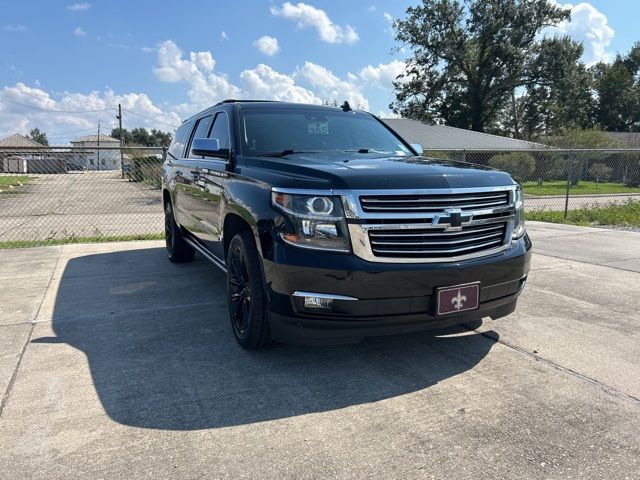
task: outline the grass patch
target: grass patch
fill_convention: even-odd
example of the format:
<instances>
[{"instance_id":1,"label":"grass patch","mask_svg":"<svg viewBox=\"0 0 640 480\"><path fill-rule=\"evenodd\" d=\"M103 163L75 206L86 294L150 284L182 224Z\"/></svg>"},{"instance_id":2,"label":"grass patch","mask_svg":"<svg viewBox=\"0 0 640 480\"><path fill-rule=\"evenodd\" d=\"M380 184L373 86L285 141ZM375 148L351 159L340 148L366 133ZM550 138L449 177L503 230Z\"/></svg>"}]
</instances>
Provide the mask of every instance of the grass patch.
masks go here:
<instances>
[{"instance_id":1,"label":"grass patch","mask_svg":"<svg viewBox=\"0 0 640 480\"><path fill-rule=\"evenodd\" d=\"M600 205L586 206L581 208L568 211L567 219L565 220L563 211L527 211L525 216L527 220L550 222L551 223L565 223L583 226L603 225L640 227L640 201L630 200L623 204Z\"/></svg>"},{"instance_id":2,"label":"grass patch","mask_svg":"<svg viewBox=\"0 0 640 480\"><path fill-rule=\"evenodd\" d=\"M13 189L31 182L35 179L35 177L20 175L16 176L0 176L0 193L12 193Z\"/></svg>"},{"instance_id":3,"label":"grass patch","mask_svg":"<svg viewBox=\"0 0 640 480\"><path fill-rule=\"evenodd\" d=\"M610 182L604 183L602 182L596 185L596 181L580 181L578 185L571 187L570 191L570 195L589 195L606 194L629 193L640 193L640 187L628 187L621 183L616 183ZM551 181L545 182L539 187L536 182L524 182L523 185L524 192L528 194L541 196L550 195L565 195L566 191L566 181Z\"/></svg>"},{"instance_id":4,"label":"grass patch","mask_svg":"<svg viewBox=\"0 0 640 480\"><path fill-rule=\"evenodd\" d=\"M125 235L117 236L98 235L94 236L70 236L58 238L53 238L41 240L21 240L0 242L0 249L19 248L24 248L57 245L89 243L115 242L145 240L164 240L164 233L156 234Z\"/></svg>"}]
</instances>

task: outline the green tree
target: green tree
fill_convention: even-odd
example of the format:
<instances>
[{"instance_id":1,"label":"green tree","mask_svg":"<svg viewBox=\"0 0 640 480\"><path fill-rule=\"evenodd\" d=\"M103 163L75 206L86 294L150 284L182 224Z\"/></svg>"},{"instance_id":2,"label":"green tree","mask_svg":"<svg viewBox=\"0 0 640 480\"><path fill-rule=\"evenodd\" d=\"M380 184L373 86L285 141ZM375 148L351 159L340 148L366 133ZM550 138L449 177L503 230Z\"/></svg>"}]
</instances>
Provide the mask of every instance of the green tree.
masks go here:
<instances>
[{"instance_id":1,"label":"green tree","mask_svg":"<svg viewBox=\"0 0 640 480\"><path fill-rule=\"evenodd\" d=\"M524 138L532 139L541 135L548 136L563 128L587 128L591 126L594 107L594 101L591 91L592 77L581 59L584 50L582 44L574 41L567 37L544 38L538 46L539 54L532 63L532 68L536 70L536 76L549 79L551 82L528 85L520 103L522 124L521 128Z\"/></svg>"},{"instance_id":2,"label":"green tree","mask_svg":"<svg viewBox=\"0 0 640 480\"><path fill-rule=\"evenodd\" d=\"M132 138L130 132L126 129L114 128L111 131L110 137L118 139L120 140L122 136L123 137L123 141L125 145L131 145L132 143Z\"/></svg>"},{"instance_id":3,"label":"green tree","mask_svg":"<svg viewBox=\"0 0 640 480\"><path fill-rule=\"evenodd\" d=\"M559 148L568 149L600 149L623 148L624 144L610 135L606 132L598 128L581 129L579 128L567 128L558 132L558 135L547 138L545 143Z\"/></svg>"},{"instance_id":4,"label":"green tree","mask_svg":"<svg viewBox=\"0 0 640 480\"><path fill-rule=\"evenodd\" d=\"M638 65L638 57L640 57L640 43L636 43L629 54L625 57L618 55L611 64L601 62L592 67L592 72L594 79L594 86L597 102L595 120L603 129L611 131L640 131L640 85L638 81L639 70Z\"/></svg>"},{"instance_id":5,"label":"green tree","mask_svg":"<svg viewBox=\"0 0 640 480\"><path fill-rule=\"evenodd\" d=\"M150 134L152 146L163 147L168 147L172 140L172 134L168 132L163 132L159 130L152 129Z\"/></svg>"},{"instance_id":6,"label":"green tree","mask_svg":"<svg viewBox=\"0 0 640 480\"><path fill-rule=\"evenodd\" d=\"M559 135L548 138L546 143L559 148L568 149L605 149L620 148L625 147L623 143L597 128L585 129L572 128L561 131ZM578 185L580 180L585 178L588 171L589 165L595 162L606 162L610 154L605 152L589 152L572 155L568 162L571 175L571 185Z\"/></svg>"},{"instance_id":7,"label":"green tree","mask_svg":"<svg viewBox=\"0 0 640 480\"><path fill-rule=\"evenodd\" d=\"M508 173L517 181L521 183L532 179L536 166L536 162L533 156L526 152L510 152L496 155L489 159L488 164L492 167L502 170Z\"/></svg>"},{"instance_id":8,"label":"green tree","mask_svg":"<svg viewBox=\"0 0 640 480\"><path fill-rule=\"evenodd\" d=\"M29 138L38 143L45 146L48 146L49 144L48 140L47 135L45 132L41 131L37 128L33 128L29 133L28 138Z\"/></svg>"},{"instance_id":9,"label":"green tree","mask_svg":"<svg viewBox=\"0 0 640 480\"><path fill-rule=\"evenodd\" d=\"M589 173L592 178L596 180L596 185L601 181L606 182L610 177L613 169L609 167L603 163L597 162L593 163L589 169Z\"/></svg>"},{"instance_id":10,"label":"green tree","mask_svg":"<svg viewBox=\"0 0 640 480\"><path fill-rule=\"evenodd\" d=\"M544 41L538 39L542 29L568 19L570 12L546 0L423 0L420 5L408 8L406 18L395 23L397 42L412 49L405 71L394 83L396 99L390 106L394 112L406 117L425 121L443 121L449 125L483 132L495 122L499 112L507 106L513 92L520 87L550 83L550 79L541 76L541 70L534 66L544 64L548 49L544 48Z\"/></svg>"},{"instance_id":11,"label":"green tree","mask_svg":"<svg viewBox=\"0 0 640 480\"><path fill-rule=\"evenodd\" d=\"M114 138L119 139L123 136L125 145L129 146L133 145L137 146L156 147L167 147L170 145L172 138L172 134L168 132L164 132L153 128L150 132L143 128L135 128L130 131L126 129L113 128L110 135Z\"/></svg>"}]
</instances>

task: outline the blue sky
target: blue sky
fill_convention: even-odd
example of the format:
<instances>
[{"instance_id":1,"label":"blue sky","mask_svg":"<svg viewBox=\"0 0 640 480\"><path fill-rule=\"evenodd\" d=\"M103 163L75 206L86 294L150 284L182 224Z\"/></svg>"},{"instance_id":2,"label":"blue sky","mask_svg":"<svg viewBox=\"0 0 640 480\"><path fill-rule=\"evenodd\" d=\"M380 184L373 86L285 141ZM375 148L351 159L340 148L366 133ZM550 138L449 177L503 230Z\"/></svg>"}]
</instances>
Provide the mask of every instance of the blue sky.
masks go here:
<instances>
[{"instance_id":1,"label":"blue sky","mask_svg":"<svg viewBox=\"0 0 640 480\"><path fill-rule=\"evenodd\" d=\"M48 132L56 144L93 129L99 120L107 130L116 124L111 107L120 102L126 108L125 127L144 126L169 130L183 118L225 97L251 97L317 102L326 99L349 100L377 114L385 114L393 97L391 81L403 67L404 53L393 51L395 44L389 23L417 1L400 0L360 1L307 0L303 3L259 0L228 2L197 1L164 3L145 1L32 2L0 1L0 98L37 107L29 108L8 102L0 102L0 137L37 126ZM572 7L573 21L555 30L585 42L585 62L590 63L627 51L638 38L633 19L640 18L640 2L592 0L588 2L560 3ZM74 113L69 112L108 109L100 112ZM132 111L154 120L135 116ZM37 109L64 111L59 113Z\"/></svg>"}]
</instances>

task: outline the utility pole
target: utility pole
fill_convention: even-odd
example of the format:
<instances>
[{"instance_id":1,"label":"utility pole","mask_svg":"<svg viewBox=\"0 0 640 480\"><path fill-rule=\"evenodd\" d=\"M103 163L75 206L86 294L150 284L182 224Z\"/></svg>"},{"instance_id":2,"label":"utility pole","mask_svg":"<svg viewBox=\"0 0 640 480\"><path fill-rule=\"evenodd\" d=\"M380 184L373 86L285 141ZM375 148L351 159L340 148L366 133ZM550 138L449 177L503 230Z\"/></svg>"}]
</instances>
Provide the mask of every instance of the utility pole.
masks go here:
<instances>
[{"instance_id":1,"label":"utility pole","mask_svg":"<svg viewBox=\"0 0 640 480\"><path fill-rule=\"evenodd\" d=\"M121 171L122 179L125 176L124 169L123 155L124 139L124 135L122 127L122 115L121 104L118 104L118 113L116 117L119 122L119 131L120 149Z\"/></svg>"},{"instance_id":2,"label":"utility pole","mask_svg":"<svg viewBox=\"0 0 640 480\"><path fill-rule=\"evenodd\" d=\"M97 169L99 172L100 168L100 122L98 123L97 138Z\"/></svg>"}]
</instances>

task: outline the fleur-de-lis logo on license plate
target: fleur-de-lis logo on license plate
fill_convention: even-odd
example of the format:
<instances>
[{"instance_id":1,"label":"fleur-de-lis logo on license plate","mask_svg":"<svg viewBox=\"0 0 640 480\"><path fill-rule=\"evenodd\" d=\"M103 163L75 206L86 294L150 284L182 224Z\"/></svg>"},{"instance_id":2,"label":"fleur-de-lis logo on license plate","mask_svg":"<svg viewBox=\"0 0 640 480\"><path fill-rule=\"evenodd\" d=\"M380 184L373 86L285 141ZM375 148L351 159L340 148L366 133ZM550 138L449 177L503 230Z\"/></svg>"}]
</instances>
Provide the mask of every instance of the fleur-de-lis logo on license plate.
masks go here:
<instances>
[{"instance_id":1,"label":"fleur-de-lis logo on license plate","mask_svg":"<svg viewBox=\"0 0 640 480\"><path fill-rule=\"evenodd\" d=\"M451 297L451 302L458 311L462 308L463 308L464 302L468 301L466 296L461 294L461 290L459 289L456 296L452 298Z\"/></svg>"}]
</instances>

